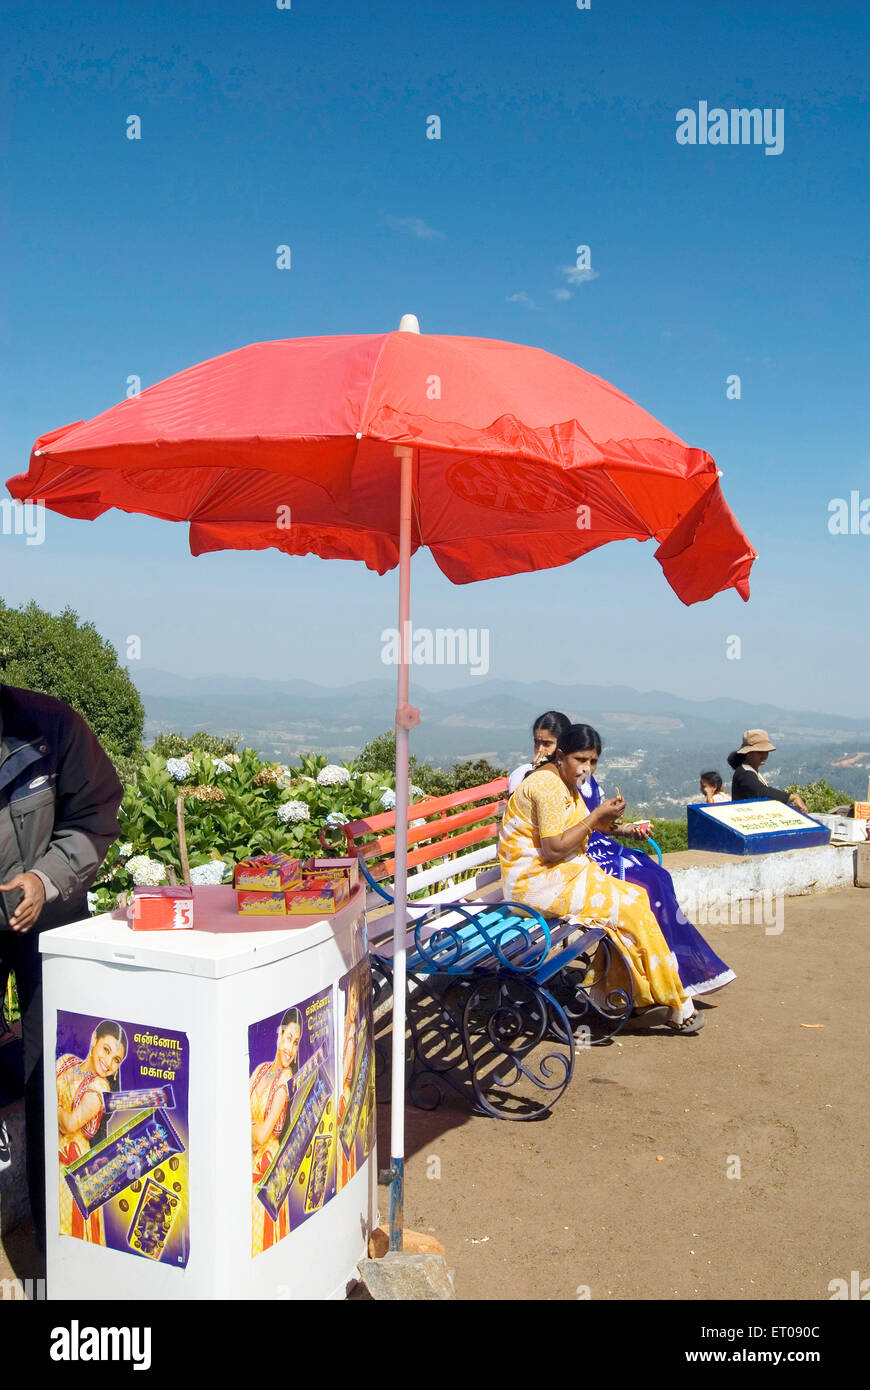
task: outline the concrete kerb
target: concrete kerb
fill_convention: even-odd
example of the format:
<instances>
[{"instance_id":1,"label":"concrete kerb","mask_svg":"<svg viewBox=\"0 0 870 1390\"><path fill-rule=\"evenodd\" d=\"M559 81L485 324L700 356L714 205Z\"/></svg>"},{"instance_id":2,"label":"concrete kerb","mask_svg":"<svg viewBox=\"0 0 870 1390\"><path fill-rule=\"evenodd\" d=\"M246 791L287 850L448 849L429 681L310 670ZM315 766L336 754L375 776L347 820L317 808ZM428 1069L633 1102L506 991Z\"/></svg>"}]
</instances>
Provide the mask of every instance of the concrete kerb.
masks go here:
<instances>
[{"instance_id":1,"label":"concrete kerb","mask_svg":"<svg viewBox=\"0 0 870 1390\"><path fill-rule=\"evenodd\" d=\"M776 903L787 897L835 891L855 884L855 847L828 845L763 855L737 856L690 850L664 855L664 865L671 874L678 902L685 915L703 931L704 921L721 922L721 910L739 903Z\"/></svg>"}]
</instances>

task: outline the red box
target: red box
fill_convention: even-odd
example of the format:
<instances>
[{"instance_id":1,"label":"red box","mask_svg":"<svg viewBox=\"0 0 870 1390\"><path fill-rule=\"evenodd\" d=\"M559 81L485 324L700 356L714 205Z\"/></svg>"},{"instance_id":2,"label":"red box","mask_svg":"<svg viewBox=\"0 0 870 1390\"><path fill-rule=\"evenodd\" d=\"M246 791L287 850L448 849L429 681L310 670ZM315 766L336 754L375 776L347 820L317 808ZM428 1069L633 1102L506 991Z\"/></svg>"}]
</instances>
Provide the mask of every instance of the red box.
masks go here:
<instances>
[{"instance_id":1,"label":"red box","mask_svg":"<svg viewBox=\"0 0 870 1390\"><path fill-rule=\"evenodd\" d=\"M135 930L158 931L194 929L194 914L193 891L191 887L182 885L158 887L135 887L129 925Z\"/></svg>"},{"instance_id":2,"label":"red box","mask_svg":"<svg viewBox=\"0 0 870 1390\"><path fill-rule=\"evenodd\" d=\"M283 890L302 885L302 873L303 867L301 861L281 853L255 857L235 865L234 884L237 889L255 890Z\"/></svg>"}]
</instances>

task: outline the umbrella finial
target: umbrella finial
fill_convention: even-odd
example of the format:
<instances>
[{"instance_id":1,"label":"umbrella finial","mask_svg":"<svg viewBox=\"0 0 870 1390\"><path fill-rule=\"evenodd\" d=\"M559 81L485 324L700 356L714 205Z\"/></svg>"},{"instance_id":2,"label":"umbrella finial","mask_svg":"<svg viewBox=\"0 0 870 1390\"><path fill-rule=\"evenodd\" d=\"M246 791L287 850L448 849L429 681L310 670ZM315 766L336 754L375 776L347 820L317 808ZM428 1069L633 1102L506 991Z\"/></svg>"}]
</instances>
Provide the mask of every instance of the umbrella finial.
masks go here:
<instances>
[{"instance_id":1,"label":"umbrella finial","mask_svg":"<svg viewBox=\"0 0 870 1390\"><path fill-rule=\"evenodd\" d=\"M412 332L420 334L421 330L416 315L410 314L403 314L399 324L398 331Z\"/></svg>"}]
</instances>

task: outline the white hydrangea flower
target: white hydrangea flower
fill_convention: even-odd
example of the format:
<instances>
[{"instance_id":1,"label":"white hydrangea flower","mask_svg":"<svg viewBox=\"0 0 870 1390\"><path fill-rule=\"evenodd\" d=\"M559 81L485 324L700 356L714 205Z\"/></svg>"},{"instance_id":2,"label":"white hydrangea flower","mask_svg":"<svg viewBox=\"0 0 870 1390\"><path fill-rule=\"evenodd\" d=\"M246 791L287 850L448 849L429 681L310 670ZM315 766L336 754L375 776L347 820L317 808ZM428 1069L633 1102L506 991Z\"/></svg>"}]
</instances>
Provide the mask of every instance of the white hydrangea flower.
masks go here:
<instances>
[{"instance_id":1,"label":"white hydrangea flower","mask_svg":"<svg viewBox=\"0 0 870 1390\"><path fill-rule=\"evenodd\" d=\"M390 810L395 809L396 803L396 796L394 790L385 786L382 790L382 795L380 799L380 803L384 810Z\"/></svg>"},{"instance_id":2,"label":"white hydrangea flower","mask_svg":"<svg viewBox=\"0 0 870 1390\"><path fill-rule=\"evenodd\" d=\"M130 873L136 886L156 886L166 882L167 876L165 866L159 861L152 859L147 855L138 855L128 859L125 867Z\"/></svg>"},{"instance_id":3,"label":"white hydrangea flower","mask_svg":"<svg viewBox=\"0 0 870 1390\"><path fill-rule=\"evenodd\" d=\"M349 818L343 813L339 811L333 811L326 816L326 824L330 826L339 826L349 823Z\"/></svg>"},{"instance_id":4,"label":"white hydrangea flower","mask_svg":"<svg viewBox=\"0 0 870 1390\"><path fill-rule=\"evenodd\" d=\"M225 773L231 770L231 764L227 759L219 757L213 757L212 759L214 771L215 774Z\"/></svg>"},{"instance_id":5,"label":"white hydrangea flower","mask_svg":"<svg viewBox=\"0 0 870 1390\"><path fill-rule=\"evenodd\" d=\"M131 842L124 842L118 846L118 854L119 858L128 859L132 854L133 850L133 846Z\"/></svg>"},{"instance_id":6,"label":"white hydrangea flower","mask_svg":"<svg viewBox=\"0 0 870 1390\"><path fill-rule=\"evenodd\" d=\"M217 885L221 884L227 867L226 863L221 860L211 860L204 864L192 868L190 872L190 884L196 886Z\"/></svg>"},{"instance_id":7,"label":"white hydrangea flower","mask_svg":"<svg viewBox=\"0 0 870 1390\"><path fill-rule=\"evenodd\" d=\"M93 913L97 907L97 894L89 891L87 894L87 903L89 912Z\"/></svg>"},{"instance_id":8,"label":"white hydrangea flower","mask_svg":"<svg viewBox=\"0 0 870 1390\"><path fill-rule=\"evenodd\" d=\"M425 798L427 794L423 789L412 784L409 789L412 796L420 798Z\"/></svg>"},{"instance_id":9,"label":"white hydrangea flower","mask_svg":"<svg viewBox=\"0 0 870 1390\"><path fill-rule=\"evenodd\" d=\"M175 781L182 781L191 776L192 772L191 764L185 758L170 758L166 760L166 769Z\"/></svg>"},{"instance_id":10,"label":"white hydrangea flower","mask_svg":"<svg viewBox=\"0 0 870 1390\"><path fill-rule=\"evenodd\" d=\"M277 808L277 818L283 823L307 821L310 817L309 808L305 802L298 800L291 800L283 803Z\"/></svg>"},{"instance_id":11,"label":"white hydrangea flower","mask_svg":"<svg viewBox=\"0 0 870 1390\"><path fill-rule=\"evenodd\" d=\"M351 779L351 773L347 768L341 765L327 764L317 775L317 783L321 786L343 785L349 783Z\"/></svg>"}]
</instances>

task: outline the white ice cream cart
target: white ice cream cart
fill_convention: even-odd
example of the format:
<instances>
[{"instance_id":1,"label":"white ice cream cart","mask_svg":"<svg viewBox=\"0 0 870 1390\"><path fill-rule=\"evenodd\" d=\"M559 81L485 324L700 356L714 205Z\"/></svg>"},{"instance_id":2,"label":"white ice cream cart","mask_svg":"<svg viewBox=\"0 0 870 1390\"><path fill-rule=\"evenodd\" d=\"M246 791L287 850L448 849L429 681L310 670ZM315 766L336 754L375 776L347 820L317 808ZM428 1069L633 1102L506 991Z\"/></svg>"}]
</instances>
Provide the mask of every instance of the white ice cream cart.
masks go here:
<instances>
[{"instance_id":1,"label":"white ice cream cart","mask_svg":"<svg viewBox=\"0 0 870 1390\"><path fill-rule=\"evenodd\" d=\"M49 1298L282 1299L343 1297L376 1221L375 1113L371 994L362 888L330 918L240 918L231 887L194 889L194 930L134 931L121 911L42 933L46 1075L47 1292Z\"/></svg>"}]
</instances>

